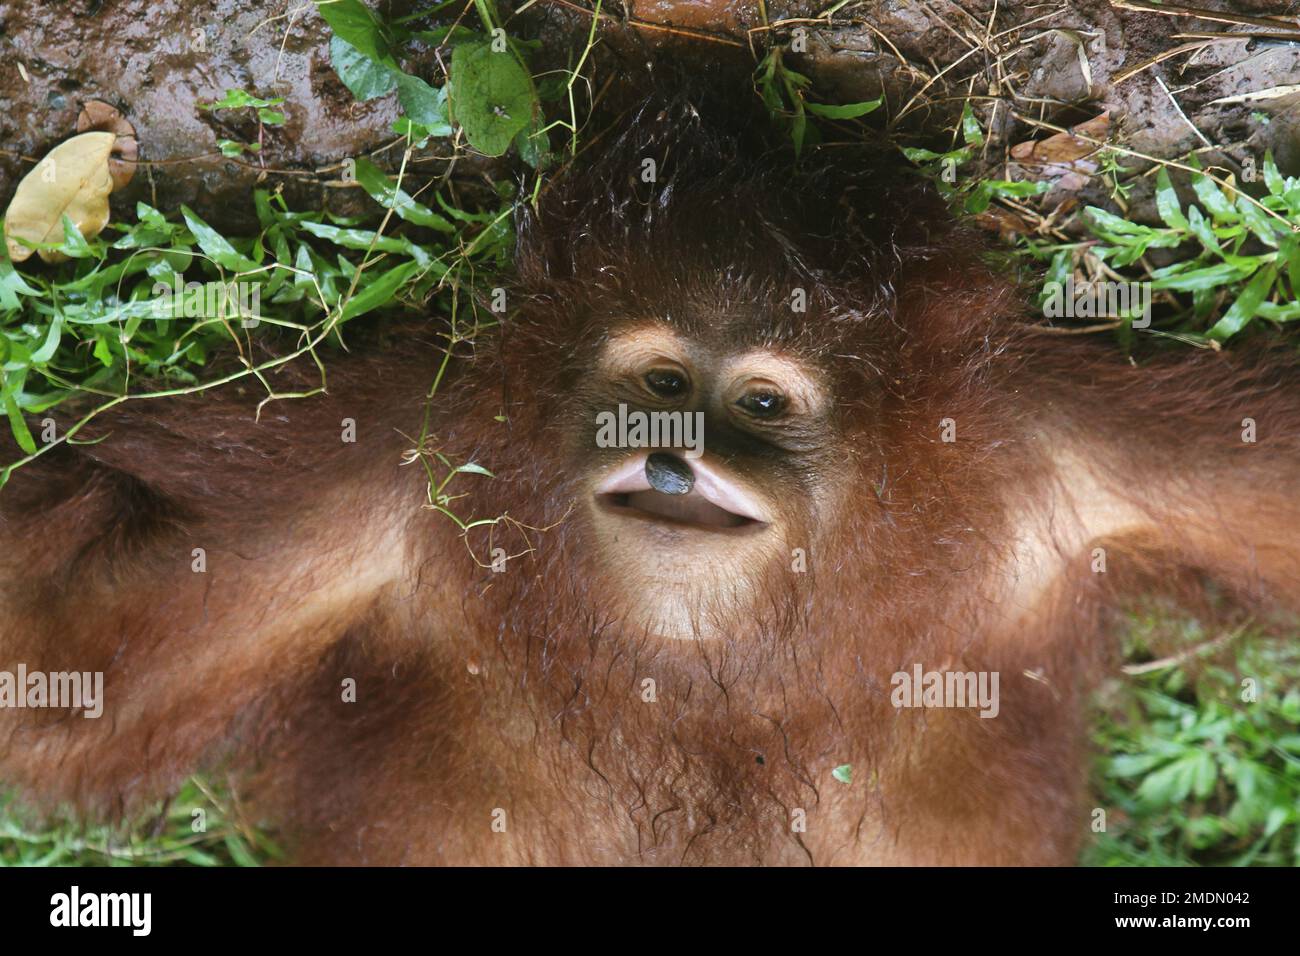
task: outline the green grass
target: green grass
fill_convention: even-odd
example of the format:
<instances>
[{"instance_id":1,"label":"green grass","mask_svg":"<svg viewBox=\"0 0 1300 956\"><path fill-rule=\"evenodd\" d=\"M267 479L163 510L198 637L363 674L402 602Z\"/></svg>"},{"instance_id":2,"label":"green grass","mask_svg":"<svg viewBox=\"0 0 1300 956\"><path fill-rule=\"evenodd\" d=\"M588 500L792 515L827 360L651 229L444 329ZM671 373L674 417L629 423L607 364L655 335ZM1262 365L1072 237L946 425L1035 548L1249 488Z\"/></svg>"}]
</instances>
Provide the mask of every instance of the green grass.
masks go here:
<instances>
[{"instance_id":1,"label":"green grass","mask_svg":"<svg viewBox=\"0 0 1300 956\"><path fill-rule=\"evenodd\" d=\"M1137 618L1126 639L1129 660L1148 660L1135 668L1144 672L1109 680L1098 696L1099 710L1094 739L1101 756L1095 766L1093 790L1098 806L1106 809L1106 826L1083 857L1087 865L1139 865L1300 866L1300 644L1295 635L1267 637L1248 627L1208 636L1199 624L1162 609ZM1153 647L1165 648L1167 655L1151 661Z\"/></svg>"},{"instance_id":2,"label":"green grass","mask_svg":"<svg viewBox=\"0 0 1300 956\"><path fill-rule=\"evenodd\" d=\"M189 780L171 801L159 807L135 828L97 826L86 828L70 820L36 822L32 815L9 798L0 800L0 866L256 866L275 861L282 854L268 836L236 818L229 801L200 777Z\"/></svg>"}]
</instances>

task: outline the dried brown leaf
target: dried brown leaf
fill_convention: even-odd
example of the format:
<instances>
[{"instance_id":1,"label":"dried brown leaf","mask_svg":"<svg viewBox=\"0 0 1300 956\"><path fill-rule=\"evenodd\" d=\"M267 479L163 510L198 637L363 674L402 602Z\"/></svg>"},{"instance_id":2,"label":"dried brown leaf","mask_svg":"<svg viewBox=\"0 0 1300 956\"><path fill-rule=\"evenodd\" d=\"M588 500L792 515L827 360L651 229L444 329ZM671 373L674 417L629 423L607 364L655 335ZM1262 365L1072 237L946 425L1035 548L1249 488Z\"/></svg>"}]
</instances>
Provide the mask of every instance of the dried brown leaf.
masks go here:
<instances>
[{"instance_id":1,"label":"dried brown leaf","mask_svg":"<svg viewBox=\"0 0 1300 956\"><path fill-rule=\"evenodd\" d=\"M138 156L138 142L135 129L116 108L102 101L93 100L85 103L77 121L77 132L98 131L112 132L118 137L114 145L109 167L115 189L120 190L128 184L135 173Z\"/></svg>"},{"instance_id":2,"label":"dried brown leaf","mask_svg":"<svg viewBox=\"0 0 1300 956\"><path fill-rule=\"evenodd\" d=\"M1077 137L1082 136L1104 142L1109 134L1109 110L1092 119L1072 127L1071 132L1058 132L1042 140L1017 143L1011 149L1011 156L1015 161L1024 165L1067 165L1094 153L1100 148L1094 143Z\"/></svg>"},{"instance_id":3,"label":"dried brown leaf","mask_svg":"<svg viewBox=\"0 0 1300 956\"><path fill-rule=\"evenodd\" d=\"M1010 154L1012 159L1032 172L1035 178L1044 180L1055 179L1062 188L1077 191L1098 168L1092 157L1102 147L1083 138L1103 142L1108 138L1110 122L1108 111L1074 127L1068 132L1058 132L1042 140L1022 142L1011 147Z\"/></svg>"},{"instance_id":4,"label":"dried brown leaf","mask_svg":"<svg viewBox=\"0 0 1300 956\"><path fill-rule=\"evenodd\" d=\"M110 132L96 131L77 135L55 147L21 181L5 213L4 228L9 255L12 261L21 262L30 257L32 250L14 240L19 238L42 243L58 242L63 240L62 216L66 213L86 238L96 236L109 220L109 197L113 184L109 169L109 160L116 136ZM46 262L61 261L67 257L54 250L40 250L39 255Z\"/></svg>"}]
</instances>

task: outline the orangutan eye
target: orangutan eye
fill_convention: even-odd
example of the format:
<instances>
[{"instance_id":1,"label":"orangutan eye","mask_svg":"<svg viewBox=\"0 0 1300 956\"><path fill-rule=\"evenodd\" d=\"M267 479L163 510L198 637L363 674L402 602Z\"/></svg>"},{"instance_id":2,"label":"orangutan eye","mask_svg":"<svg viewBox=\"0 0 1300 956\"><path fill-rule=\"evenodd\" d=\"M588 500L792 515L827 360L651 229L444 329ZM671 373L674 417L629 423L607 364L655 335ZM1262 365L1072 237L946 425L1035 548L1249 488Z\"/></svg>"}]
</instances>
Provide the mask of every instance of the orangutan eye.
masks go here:
<instances>
[{"instance_id":1,"label":"orangutan eye","mask_svg":"<svg viewBox=\"0 0 1300 956\"><path fill-rule=\"evenodd\" d=\"M645 375L644 379L648 388L657 395L663 398L671 398L681 396L688 389L688 382L684 374L672 369L653 369Z\"/></svg>"},{"instance_id":2,"label":"orangutan eye","mask_svg":"<svg viewBox=\"0 0 1300 956\"><path fill-rule=\"evenodd\" d=\"M786 406L786 398L777 391L763 388L748 392L736 401L736 405L750 416L761 419L771 419L780 415Z\"/></svg>"}]
</instances>

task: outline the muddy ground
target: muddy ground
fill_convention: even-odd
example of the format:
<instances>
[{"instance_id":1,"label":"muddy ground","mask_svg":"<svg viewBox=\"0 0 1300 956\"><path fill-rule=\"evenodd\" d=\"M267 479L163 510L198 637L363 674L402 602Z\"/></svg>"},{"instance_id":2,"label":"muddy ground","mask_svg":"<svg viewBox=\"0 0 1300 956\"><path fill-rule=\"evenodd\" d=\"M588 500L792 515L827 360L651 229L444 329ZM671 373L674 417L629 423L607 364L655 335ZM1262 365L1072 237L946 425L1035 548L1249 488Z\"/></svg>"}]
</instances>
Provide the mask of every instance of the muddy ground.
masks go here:
<instances>
[{"instance_id":1,"label":"muddy ground","mask_svg":"<svg viewBox=\"0 0 1300 956\"><path fill-rule=\"evenodd\" d=\"M594 65L596 85L667 48L689 58L760 56L769 35L787 43L796 29L806 30L806 51L788 55L788 64L814 77L818 92L834 102L886 97L879 122L910 130L950 127L962 100L973 93L995 132L985 154L995 159L1015 142L1043 136L1025 117L1068 125L1110 110L1117 140L1141 153L1168 158L1195 148L1230 173L1271 147L1285 171L1300 172L1300 94L1276 95L1231 104L1214 101L1300 83L1300 44L1248 38L1192 41L1174 37L1180 33L1269 32L1261 28L1119 9L1107 0L1051 4L985 0L871 0L843 4L830 21L813 16L830 4L768 2L765 16L757 3L631 0L604 4ZM356 208L356 192L338 181L339 162L393 143L394 96L358 104L329 66L328 28L306 0L5 0L0 9L0 199L5 204L30 164L75 130L76 117L86 100L104 100L119 108L136 128L142 165L131 185L113 197L120 214L140 198L167 210L187 201L224 228L251 223L250 187L259 182L282 188L297 207ZM591 15L583 0L538 0L508 22L513 33L544 39L543 65L562 65L586 37ZM285 99L286 125L266 129L263 153L235 162L216 154L217 138L256 139L255 122L223 119L198 107L235 87ZM1256 15L1293 13L1289 28L1300 32L1299 3L1202 3ZM433 51L417 51L405 67L440 82ZM430 5L383 0L377 5L391 17ZM1188 42L1201 45L1135 73L1133 68ZM433 174L446 144L432 144L420 169ZM473 175L472 161L457 173Z\"/></svg>"}]
</instances>

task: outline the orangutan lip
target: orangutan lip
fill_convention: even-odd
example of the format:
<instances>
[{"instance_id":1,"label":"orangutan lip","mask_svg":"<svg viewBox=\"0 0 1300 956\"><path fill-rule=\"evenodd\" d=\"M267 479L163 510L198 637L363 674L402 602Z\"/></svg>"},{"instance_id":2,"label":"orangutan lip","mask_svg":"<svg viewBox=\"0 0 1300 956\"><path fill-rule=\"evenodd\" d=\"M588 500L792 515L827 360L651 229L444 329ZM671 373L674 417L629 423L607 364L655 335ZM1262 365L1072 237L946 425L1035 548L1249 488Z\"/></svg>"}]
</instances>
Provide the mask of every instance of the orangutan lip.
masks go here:
<instances>
[{"instance_id":1,"label":"orangutan lip","mask_svg":"<svg viewBox=\"0 0 1300 956\"><path fill-rule=\"evenodd\" d=\"M622 464L603 480L596 491L597 499L606 510L622 516L709 530L757 529L766 526L766 512L748 493L703 459L689 461L695 480L692 490L684 495L668 495L652 489L645 475L646 456L642 453Z\"/></svg>"},{"instance_id":2,"label":"orangutan lip","mask_svg":"<svg viewBox=\"0 0 1300 956\"><path fill-rule=\"evenodd\" d=\"M666 495L654 490L645 490L636 492L605 494L597 496L603 506L611 512L627 517L712 531L729 531L748 527L755 528L764 527L762 523L715 506L694 492L681 496Z\"/></svg>"}]
</instances>

